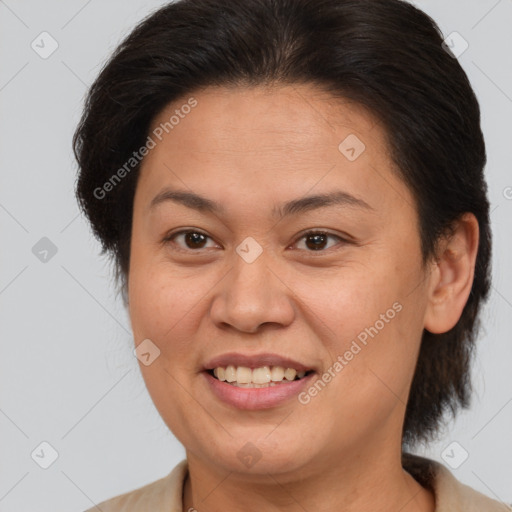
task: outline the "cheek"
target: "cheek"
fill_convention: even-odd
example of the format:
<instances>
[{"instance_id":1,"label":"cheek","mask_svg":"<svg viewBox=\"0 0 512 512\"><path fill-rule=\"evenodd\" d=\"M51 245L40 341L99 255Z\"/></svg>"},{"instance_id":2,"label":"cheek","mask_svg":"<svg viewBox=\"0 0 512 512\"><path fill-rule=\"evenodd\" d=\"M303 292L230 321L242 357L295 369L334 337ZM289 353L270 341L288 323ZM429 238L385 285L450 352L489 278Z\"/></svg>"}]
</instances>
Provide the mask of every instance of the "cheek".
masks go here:
<instances>
[{"instance_id":1,"label":"cheek","mask_svg":"<svg viewBox=\"0 0 512 512\"><path fill-rule=\"evenodd\" d=\"M187 399L187 395L172 377L176 377L182 383L189 382L199 370L198 365L211 333L209 310L211 303L222 277L222 273L181 267L149 257L144 264L141 258L134 263L130 274L129 303L131 323L136 345L149 338L160 350L159 356L151 366L140 366L149 391L154 401L164 407L171 391L176 400Z\"/></svg>"},{"instance_id":2,"label":"cheek","mask_svg":"<svg viewBox=\"0 0 512 512\"><path fill-rule=\"evenodd\" d=\"M180 349L179 339L190 339L194 331L194 320L201 305L201 298L204 294L199 286L194 286L193 281L177 277L175 272L161 264L149 265L138 265L134 263L130 272L129 303L129 310L135 342L139 343L142 339L148 338L155 341L163 352Z\"/></svg>"},{"instance_id":3,"label":"cheek","mask_svg":"<svg viewBox=\"0 0 512 512\"><path fill-rule=\"evenodd\" d=\"M147 389L157 409L173 432L181 434L181 425L188 409L197 406L188 393L183 392L184 387L189 386L189 380L196 370L193 340L197 330L201 293L196 292L194 287L184 286L184 280L171 276L176 273L158 263L143 265L140 259L133 262L130 273L129 304L129 312L136 345L149 338L161 351L150 365L139 364Z\"/></svg>"},{"instance_id":4,"label":"cheek","mask_svg":"<svg viewBox=\"0 0 512 512\"><path fill-rule=\"evenodd\" d=\"M334 279L325 280L323 287L312 287L313 281L295 280L294 292L303 300L307 307L302 309L314 324L312 328L328 352L331 364L325 371L336 376L328 386L331 399L349 406L344 411L378 410L382 412L391 407L399 400L406 402L408 388L414 369L422 332L421 318L423 305L420 286L412 295L410 283L415 279L420 280L419 267L412 264L410 260L401 262L391 257L387 259L383 256L378 263L373 262L348 269L341 269ZM317 290L308 294L310 289Z\"/></svg>"},{"instance_id":5,"label":"cheek","mask_svg":"<svg viewBox=\"0 0 512 512\"><path fill-rule=\"evenodd\" d=\"M339 351L343 351L346 344L368 326L373 325L397 300L399 293L398 283L394 280L389 278L388 268L371 263L358 262L340 268L336 270L330 270L325 279L321 279L316 276L289 276L293 286L293 292L305 306L302 313L310 318L319 339L330 344Z\"/></svg>"}]
</instances>

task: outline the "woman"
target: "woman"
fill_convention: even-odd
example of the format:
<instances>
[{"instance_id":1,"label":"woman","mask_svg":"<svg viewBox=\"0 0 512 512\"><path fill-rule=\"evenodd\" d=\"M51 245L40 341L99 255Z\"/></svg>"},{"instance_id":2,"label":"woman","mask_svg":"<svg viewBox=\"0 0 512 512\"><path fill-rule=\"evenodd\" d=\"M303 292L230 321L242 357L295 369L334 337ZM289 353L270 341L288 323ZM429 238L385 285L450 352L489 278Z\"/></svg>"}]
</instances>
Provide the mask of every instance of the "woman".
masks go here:
<instances>
[{"instance_id":1,"label":"woman","mask_svg":"<svg viewBox=\"0 0 512 512\"><path fill-rule=\"evenodd\" d=\"M408 453L415 443L433 438L445 412L469 404L469 360L476 335L479 310L489 291L491 239L484 167L486 157L478 104L466 76L432 20L413 5L397 0L183 0L165 6L142 22L119 47L92 87L73 143L80 168L76 195L105 251L113 255L119 284L129 308L137 355L147 388L165 423L186 449L186 459L160 480L97 505L103 511L191 511L260 510L301 511L378 510L412 512L503 511L509 508L459 483L443 465Z\"/></svg>"}]
</instances>

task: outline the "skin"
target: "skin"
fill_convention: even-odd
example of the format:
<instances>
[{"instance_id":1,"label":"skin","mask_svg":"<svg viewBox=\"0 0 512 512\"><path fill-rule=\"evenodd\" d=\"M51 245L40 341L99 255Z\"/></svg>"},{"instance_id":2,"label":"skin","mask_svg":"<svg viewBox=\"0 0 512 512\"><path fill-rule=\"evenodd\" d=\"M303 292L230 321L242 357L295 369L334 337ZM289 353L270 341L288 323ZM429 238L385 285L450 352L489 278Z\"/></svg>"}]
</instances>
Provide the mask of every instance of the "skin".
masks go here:
<instances>
[{"instance_id":1,"label":"skin","mask_svg":"<svg viewBox=\"0 0 512 512\"><path fill-rule=\"evenodd\" d=\"M417 214L411 192L395 173L387 149L385 130L368 111L357 105L329 97L312 85L246 88L207 88L193 93L198 105L153 148L143 161L135 194L128 287L130 316L136 345L148 337L160 349L160 356L141 369L147 388L162 418L186 450L189 468L183 496L183 510L214 511L238 510L259 511L434 511L434 496L401 467L401 433L408 394L424 328L439 334L456 325L471 289L478 239L478 221L467 213L456 226L453 237L442 241L437 259L422 266ZM209 390L201 371L206 360L227 352L257 353L274 352L327 371L363 329L373 325L397 301L403 309L305 406L294 397L278 407L255 411L239 410L220 401ZM272 217L272 208L290 200L340 189L370 204L372 211L340 204L281 218ZM190 191L222 204L223 214L204 213L169 200L151 209L152 199L165 187ZM367 147L355 161L349 161L337 147L349 134L355 134ZM248 236L255 238L264 252L250 265L234 249ZM311 229L326 230L334 237L325 239L323 249L314 251L302 233ZM237 453L249 441L262 456L250 469L242 463ZM165 237L183 229L208 235L203 246L190 245L183 235L164 242ZM189 97L170 104L153 122L151 130L167 120Z\"/></svg>"}]
</instances>

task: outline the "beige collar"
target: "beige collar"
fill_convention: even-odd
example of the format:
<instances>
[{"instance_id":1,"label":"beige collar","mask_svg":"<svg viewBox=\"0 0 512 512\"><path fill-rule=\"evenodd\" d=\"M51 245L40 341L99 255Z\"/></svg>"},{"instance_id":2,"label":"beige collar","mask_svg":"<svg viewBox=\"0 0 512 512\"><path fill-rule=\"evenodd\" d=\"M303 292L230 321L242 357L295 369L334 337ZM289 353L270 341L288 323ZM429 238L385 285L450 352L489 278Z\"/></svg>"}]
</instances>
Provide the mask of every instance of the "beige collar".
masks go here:
<instances>
[{"instance_id":1,"label":"beige collar","mask_svg":"<svg viewBox=\"0 0 512 512\"><path fill-rule=\"evenodd\" d=\"M512 512L512 507L490 498L459 482L445 466L433 460L410 454L403 454L403 467L408 472L421 484L434 492L436 503L435 512ZM98 508L104 512L185 512L182 508L182 499L183 487L188 471L187 459L178 463L168 475L147 485L105 501L99 504L97 508L93 507L85 512L96 512Z\"/></svg>"}]
</instances>

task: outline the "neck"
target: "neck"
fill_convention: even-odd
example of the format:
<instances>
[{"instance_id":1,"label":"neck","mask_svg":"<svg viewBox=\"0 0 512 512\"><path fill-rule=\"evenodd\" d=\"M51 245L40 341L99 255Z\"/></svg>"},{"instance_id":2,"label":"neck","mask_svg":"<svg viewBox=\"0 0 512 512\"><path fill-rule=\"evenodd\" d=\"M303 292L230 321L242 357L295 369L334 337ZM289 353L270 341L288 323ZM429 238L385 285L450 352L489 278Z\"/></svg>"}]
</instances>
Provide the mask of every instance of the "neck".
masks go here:
<instances>
[{"instance_id":1,"label":"neck","mask_svg":"<svg viewBox=\"0 0 512 512\"><path fill-rule=\"evenodd\" d=\"M284 474L251 474L220 470L218 466L210 465L187 451L189 472L184 486L183 499L183 511L195 510L199 512L224 512L228 510L299 512L310 510L325 512L359 512L368 510L412 512L435 512L434 498L431 492L424 488L401 467L401 453L372 455L367 458L359 452L357 456L341 458L340 454L332 454L329 461L323 458L322 470L313 462L310 467Z\"/></svg>"}]
</instances>

